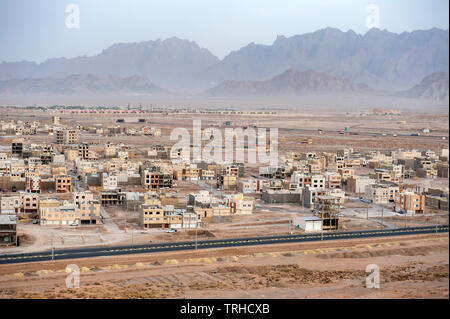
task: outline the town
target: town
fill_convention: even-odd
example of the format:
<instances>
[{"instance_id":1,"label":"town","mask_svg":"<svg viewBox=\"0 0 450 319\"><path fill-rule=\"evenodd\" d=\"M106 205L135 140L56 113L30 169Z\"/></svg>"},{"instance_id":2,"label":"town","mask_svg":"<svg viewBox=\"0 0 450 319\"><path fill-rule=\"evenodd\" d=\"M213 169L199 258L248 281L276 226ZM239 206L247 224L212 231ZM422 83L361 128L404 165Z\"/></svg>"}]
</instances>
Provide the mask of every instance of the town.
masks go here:
<instances>
[{"instance_id":1,"label":"town","mask_svg":"<svg viewBox=\"0 0 450 319\"><path fill-rule=\"evenodd\" d=\"M30 107L25 115L17 108L3 108L0 126L1 252L30 252L53 248L67 248L116 244L139 244L220 238L358 230L448 224L448 179L449 167L448 130L444 120L435 127L424 127L427 119L416 128L408 125L409 113L377 110L349 115L364 123L331 129L338 123L320 125L314 121L307 123L301 114L279 110L144 109L125 106L107 109L94 107ZM183 127L192 131L192 122L200 118L214 129L274 127L282 120L283 127L279 128L277 164L240 161L215 161L189 157L168 138L175 127ZM370 133L363 127L381 120L397 128ZM333 147L322 147L332 139L362 139L360 147L332 142ZM236 145L235 153L248 151L250 142L244 145ZM391 139L402 140L403 147L389 147ZM380 148L366 146L384 139ZM274 143L270 141L262 146L265 153Z\"/></svg>"}]
</instances>

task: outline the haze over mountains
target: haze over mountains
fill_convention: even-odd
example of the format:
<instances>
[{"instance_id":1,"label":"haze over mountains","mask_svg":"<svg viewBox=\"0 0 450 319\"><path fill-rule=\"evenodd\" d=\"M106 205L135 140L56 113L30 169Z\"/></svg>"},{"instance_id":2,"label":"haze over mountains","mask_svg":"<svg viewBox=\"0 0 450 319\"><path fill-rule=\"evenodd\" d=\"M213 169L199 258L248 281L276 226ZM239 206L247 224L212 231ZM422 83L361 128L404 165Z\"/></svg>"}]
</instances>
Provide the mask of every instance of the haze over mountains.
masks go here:
<instances>
[{"instance_id":1,"label":"haze over mountains","mask_svg":"<svg viewBox=\"0 0 450 319\"><path fill-rule=\"evenodd\" d=\"M409 90L403 93L403 95L408 97L420 99L439 100L449 100L449 72L438 72L430 75L426 77L418 84Z\"/></svg>"},{"instance_id":2,"label":"haze over mountains","mask_svg":"<svg viewBox=\"0 0 450 319\"><path fill-rule=\"evenodd\" d=\"M289 95L337 93L374 93L379 90L408 90L435 72L449 72L449 30L432 29L396 34L384 30L372 29L362 36L351 31L343 32L331 27L310 33L290 37L278 36L272 45L251 44L230 53L222 61L206 49L199 47L195 42L175 38L137 43L125 43L115 44L95 56L85 56L69 59L64 58L50 59L40 64L32 62L0 62L0 94L73 94L83 92L132 92L150 94L163 94L164 90L186 94L227 95ZM435 85L420 94L417 88L404 96L416 98L448 99L448 87L445 95L445 85Z\"/></svg>"},{"instance_id":3,"label":"haze over mountains","mask_svg":"<svg viewBox=\"0 0 450 319\"><path fill-rule=\"evenodd\" d=\"M167 92L150 82L148 78L140 76L132 76L124 78L108 75L102 75L84 74L80 75L76 75L71 75L62 79L53 78L35 79L12 79L4 81L0 81L0 94L13 94L17 95L26 94L56 94L60 95L71 94L97 94L102 93L106 94L111 93L130 93L153 94L160 95Z\"/></svg>"},{"instance_id":4,"label":"haze over mountains","mask_svg":"<svg viewBox=\"0 0 450 319\"><path fill-rule=\"evenodd\" d=\"M309 94L360 93L371 93L373 90L367 85L360 83L355 83L347 79L333 77L325 73L309 70L301 72L295 69L291 68L281 74L276 76L269 80L265 81L225 81L217 87L207 90L204 94L212 96L295 96Z\"/></svg>"}]
</instances>

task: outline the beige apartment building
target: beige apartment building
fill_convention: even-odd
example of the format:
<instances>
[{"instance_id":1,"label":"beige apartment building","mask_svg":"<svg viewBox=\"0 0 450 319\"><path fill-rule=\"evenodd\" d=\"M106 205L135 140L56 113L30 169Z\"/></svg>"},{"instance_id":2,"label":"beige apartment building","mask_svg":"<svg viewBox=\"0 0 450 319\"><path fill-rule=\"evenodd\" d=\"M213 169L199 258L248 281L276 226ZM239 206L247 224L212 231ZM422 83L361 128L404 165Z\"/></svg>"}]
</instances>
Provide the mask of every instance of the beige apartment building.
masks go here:
<instances>
[{"instance_id":1,"label":"beige apartment building","mask_svg":"<svg viewBox=\"0 0 450 319\"><path fill-rule=\"evenodd\" d=\"M216 177L215 171L214 170L206 169L201 169L200 174L200 179L205 180L214 180Z\"/></svg>"},{"instance_id":2,"label":"beige apartment building","mask_svg":"<svg viewBox=\"0 0 450 319\"><path fill-rule=\"evenodd\" d=\"M252 212L254 208L254 198L252 197L246 197L241 193L237 194L228 195L226 199L226 205L229 206L232 214L252 214Z\"/></svg>"},{"instance_id":3,"label":"beige apartment building","mask_svg":"<svg viewBox=\"0 0 450 319\"><path fill-rule=\"evenodd\" d=\"M83 159L88 159L92 158L90 156L89 150L90 148L88 143L80 143L78 146L78 157L82 158Z\"/></svg>"},{"instance_id":4,"label":"beige apartment building","mask_svg":"<svg viewBox=\"0 0 450 319\"><path fill-rule=\"evenodd\" d=\"M35 193L29 193L22 191L19 192L20 200L20 211L22 212L33 213L37 213L39 208L39 195Z\"/></svg>"},{"instance_id":5,"label":"beige apartment building","mask_svg":"<svg viewBox=\"0 0 450 319\"><path fill-rule=\"evenodd\" d=\"M341 187L341 175L338 173L332 173L326 172L328 173L325 173L326 182L325 186L328 188L332 188L332 189Z\"/></svg>"},{"instance_id":6,"label":"beige apartment building","mask_svg":"<svg viewBox=\"0 0 450 319\"><path fill-rule=\"evenodd\" d=\"M195 213L201 214L202 218L203 221L208 222L220 222L231 221L231 211L229 206L223 205L217 204L219 205L209 205L205 207L201 206L193 208Z\"/></svg>"},{"instance_id":7,"label":"beige apartment building","mask_svg":"<svg viewBox=\"0 0 450 319\"><path fill-rule=\"evenodd\" d=\"M375 180L366 175L362 175L360 176L353 176L348 178L347 180L345 189L349 192L358 194L359 193L365 193L367 185L375 183Z\"/></svg>"},{"instance_id":8,"label":"beige apartment building","mask_svg":"<svg viewBox=\"0 0 450 319\"><path fill-rule=\"evenodd\" d=\"M76 205L74 204L65 203L61 206L58 200L54 200L55 203L53 205L45 206L40 208L40 224L43 226L49 225L58 226L70 225L76 221ZM57 202L58 206L54 206Z\"/></svg>"},{"instance_id":9,"label":"beige apartment building","mask_svg":"<svg viewBox=\"0 0 450 319\"><path fill-rule=\"evenodd\" d=\"M86 191L82 192L73 192L73 203L77 205L80 205L81 203L93 201L94 199L93 193L89 191Z\"/></svg>"},{"instance_id":10,"label":"beige apartment building","mask_svg":"<svg viewBox=\"0 0 450 319\"><path fill-rule=\"evenodd\" d=\"M217 187L223 190L227 190L236 189L237 187L237 175L225 175L221 174L217 176Z\"/></svg>"},{"instance_id":11,"label":"beige apartment building","mask_svg":"<svg viewBox=\"0 0 450 319\"><path fill-rule=\"evenodd\" d=\"M15 214L20 211L21 205L21 200L20 196L2 196L0 200L0 213L3 214Z\"/></svg>"},{"instance_id":12,"label":"beige apartment building","mask_svg":"<svg viewBox=\"0 0 450 319\"><path fill-rule=\"evenodd\" d=\"M55 191L58 193L62 193L71 192L72 190L72 183L71 176L65 175L57 175L55 178Z\"/></svg>"},{"instance_id":13,"label":"beige apartment building","mask_svg":"<svg viewBox=\"0 0 450 319\"><path fill-rule=\"evenodd\" d=\"M78 142L78 132L77 130L69 129L60 129L55 132L56 143L59 144L77 144Z\"/></svg>"},{"instance_id":14,"label":"beige apartment building","mask_svg":"<svg viewBox=\"0 0 450 319\"><path fill-rule=\"evenodd\" d=\"M394 202L396 197L399 192L399 186L394 183L385 181L384 183L381 181L375 184L370 184L366 186L366 191L364 195L364 199L372 203L379 204L386 204L390 202Z\"/></svg>"},{"instance_id":15,"label":"beige apartment building","mask_svg":"<svg viewBox=\"0 0 450 319\"><path fill-rule=\"evenodd\" d=\"M65 156L67 161L75 161L75 160L78 156L78 150L70 149L66 150L65 149L64 154Z\"/></svg>"},{"instance_id":16,"label":"beige apartment building","mask_svg":"<svg viewBox=\"0 0 450 319\"><path fill-rule=\"evenodd\" d=\"M149 228L164 228L164 211L162 207L154 205L147 204L143 204L140 206L139 225L146 229ZM180 221L181 223L181 216Z\"/></svg>"},{"instance_id":17,"label":"beige apartment building","mask_svg":"<svg viewBox=\"0 0 450 319\"><path fill-rule=\"evenodd\" d=\"M423 214L425 209L425 196L417 194L418 193L405 191L403 193L398 193L395 199L395 209L397 212L401 212L414 215L417 214Z\"/></svg>"},{"instance_id":18,"label":"beige apartment building","mask_svg":"<svg viewBox=\"0 0 450 319\"><path fill-rule=\"evenodd\" d=\"M345 181L350 177L354 176L355 174L355 170L351 168L347 168L343 167L343 168L338 169L338 171L341 175L342 180Z\"/></svg>"},{"instance_id":19,"label":"beige apartment building","mask_svg":"<svg viewBox=\"0 0 450 319\"><path fill-rule=\"evenodd\" d=\"M88 202L83 202L78 205L67 202L68 201L61 202L56 199L46 199L41 201L39 212L40 212L40 224L43 226L67 226L75 224L77 225L84 224L98 224L101 218L101 205L96 199Z\"/></svg>"}]
</instances>

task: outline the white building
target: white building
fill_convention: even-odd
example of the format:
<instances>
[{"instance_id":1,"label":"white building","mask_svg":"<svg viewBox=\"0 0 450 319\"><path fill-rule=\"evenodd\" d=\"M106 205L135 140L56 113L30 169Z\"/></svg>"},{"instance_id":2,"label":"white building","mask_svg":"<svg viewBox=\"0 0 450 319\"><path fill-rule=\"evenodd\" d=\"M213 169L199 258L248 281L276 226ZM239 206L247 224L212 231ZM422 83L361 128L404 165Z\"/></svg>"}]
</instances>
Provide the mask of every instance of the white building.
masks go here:
<instances>
[{"instance_id":1,"label":"white building","mask_svg":"<svg viewBox=\"0 0 450 319\"><path fill-rule=\"evenodd\" d=\"M293 220L293 223L294 227L300 228L304 230L306 232L318 232L322 231L322 219L316 216L310 216L312 217L307 217L297 218Z\"/></svg>"},{"instance_id":2,"label":"white building","mask_svg":"<svg viewBox=\"0 0 450 319\"><path fill-rule=\"evenodd\" d=\"M117 176L113 175L110 175L106 173L102 173L102 186L104 190L115 190L117 187L118 183Z\"/></svg>"}]
</instances>

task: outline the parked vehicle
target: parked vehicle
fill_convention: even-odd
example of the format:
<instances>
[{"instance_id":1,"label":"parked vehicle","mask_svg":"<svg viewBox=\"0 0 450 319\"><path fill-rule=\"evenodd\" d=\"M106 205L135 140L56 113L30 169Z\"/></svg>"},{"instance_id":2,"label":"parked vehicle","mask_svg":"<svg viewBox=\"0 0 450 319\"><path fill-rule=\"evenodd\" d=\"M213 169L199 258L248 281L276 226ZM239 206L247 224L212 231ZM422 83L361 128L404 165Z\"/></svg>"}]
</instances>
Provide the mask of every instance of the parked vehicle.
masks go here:
<instances>
[{"instance_id":1,"label":"parked vehicle","mask_svg":"<svg viewBox=\"0 0 450 319\"><path fill-rule=\"evenodd\" d=\"M173 233L178 231L175 229L169 229L165 231L167 232L165 233Z\"/></svg>"}]
</instances>

